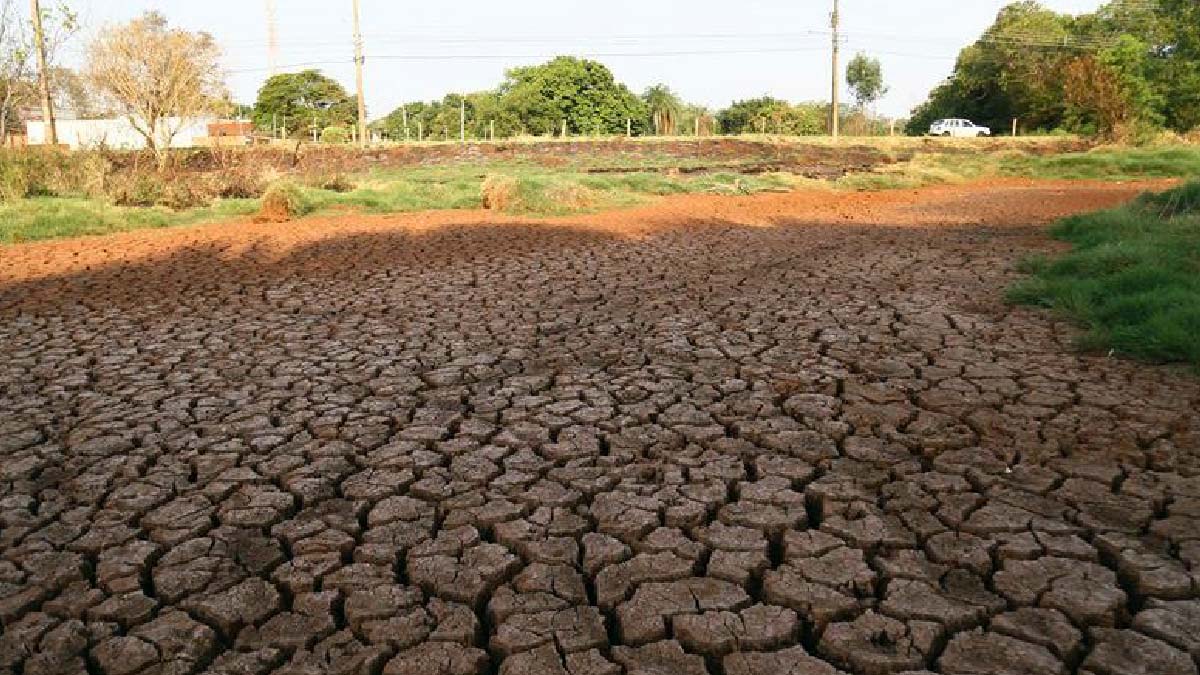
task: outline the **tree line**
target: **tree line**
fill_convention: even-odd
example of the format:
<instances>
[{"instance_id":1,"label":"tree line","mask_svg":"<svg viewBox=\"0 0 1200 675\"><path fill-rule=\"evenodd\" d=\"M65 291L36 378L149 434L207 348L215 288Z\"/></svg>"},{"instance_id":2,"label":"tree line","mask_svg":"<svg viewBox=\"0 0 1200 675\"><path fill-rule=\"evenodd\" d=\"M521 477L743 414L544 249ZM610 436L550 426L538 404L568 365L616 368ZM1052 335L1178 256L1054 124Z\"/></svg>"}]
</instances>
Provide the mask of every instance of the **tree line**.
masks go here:
<instances>
[{"instance_id":1,"label":"tree line","mask_svg":"<svg viewBox=\"0 0 1200 675\"><path fill-rule=\"evenodd\" d=\"M1112 0L1093 13L1076 16L1057 13L1032 0L1007 5L981 37L960 52L951 77L932 91L928 100L914 111L908 126L909 133L922 134L936 118L965 116L994 129L1007 129L1014 118L1026 132L1059 130L1120 140L1139 140L1164 128L1183 133L1200 125L1200 3L1195 0Z\"/></svg>"},{"instance_id":2,"label":"tree line","mask_svg":"<svg viewBox=\"0 0 1200 675\"><path fill-rule=\"evenodd\" d=\"M907 131L920 134L938 117L967 117L1001 131L1016 117L1024 130L1061 130L1134 140L1164 127L1182 132L1200 126L1200 3L1195 0L1113 0L1094 13L1077 16L1054 13L1033 0L1023 0L1005 7L984 34L961 52L951 76L914 113ZM538 65L512 68L495 88L480 92L448 94L438 100L406 103L376 120L371 128L393 140L542 136L724 134L762 133L812 135L828 133L830 105L822 101L792 103L768 96L737 101L720 111L687 102L667 85L656 85L636 94L599 61L563 56ZM356 113L354 99L338 82L315 70L277 75L264 82L252 107L232 104L220 66L220 48L210 34L171 27L162 15L151 12L124 24L104 28L87 44L85 65L78 74L52 64L47 71L56 97L87 116L117 115L126 117L161 159L178 129L176 119L237 112L251 116L262 132L300 139L314 134L329 141L348 140ZM28 22L14 11L15 0L0 0L0 130L13 130L37 80L31 67ZM873 105L887 90L879 61L861 53L850 62L844 75L855 100L836 111L850 133L881 133L881 121L872 114ZM51 54L77 30L76 17L64 3L45 11Z\"/></svg>"},{"instance_id":3,"label":"tree line","mask_svg":"<svg viewBox=\"0 0 1200 675\"><path fill-rule=\"evenodd\" d=\"M604 63L562 55L544 64L510 69L501 85L489 90L462 94L450 93L438 100L406 102L375 122L371 127L391 140L451 140L464 136L475 139L522 136L693 135L760 133L815 135L828 133L829 103L820 102L792 104L769 96L739 101L720 111L686 101L665 84L650 86L640 96L618 80ZM351 96L339 83L315 70L273 76L263 85L252 112L256 126L281 135L300 136L313 131L351 126L356 112ZM867 108L885 92L879 61L859 54L849 65L846 79L858 102L840 111L844 118L867 117Z\"/></svg>"}]
</instances>

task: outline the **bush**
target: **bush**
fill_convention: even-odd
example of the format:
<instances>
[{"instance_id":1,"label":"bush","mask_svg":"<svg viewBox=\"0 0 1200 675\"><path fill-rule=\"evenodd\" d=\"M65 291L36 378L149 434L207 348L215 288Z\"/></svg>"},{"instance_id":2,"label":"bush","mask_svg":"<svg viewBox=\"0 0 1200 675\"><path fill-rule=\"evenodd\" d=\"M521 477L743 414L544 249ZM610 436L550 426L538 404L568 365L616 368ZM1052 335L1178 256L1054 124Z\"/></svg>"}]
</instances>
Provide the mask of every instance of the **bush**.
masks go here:
<instances>
[{"instance_id":1,"label":"bush","mask_svg":"<svg viewBox=\"0 0 1200 675\"><path fill-rule=\"evenodd\" d=\"M315 181L315 187L325 190L337 193L347 193L353 191L356 186L352 183L342 174L335 174L331 176L323 176Z\"/></svg>"},{"instance_id":2,"label":"bush","mask_svg":"<svg viewBox=\"0 0 1200 675\"><path fill-rule=\"evenodd\" d=\"M34 189L34 172L30 170L28 163L22 160L13 153L6 153L0 164L0 201L11 202L30 196Z\"/></svg>"},{"instance_id":3,"label":"bush","mask_svg":"<svg viewBox=\"0 0 1200 675\"><path fill-rule=\"evenodd\" d=\"M263 197L259 214L255 217L256 222L284 222L308 214L314 210L314 205L308 198L300 186L290 181L277 181L268 187Z\"/></svg>"},{"instance_id":4,"label":"bush","mask_svg":"<svg viewBox=\"0 0 1200 675\"><path fill-rule=\"evenodd\" d=\"M211 196L226 199L245 199L258 198L264 194L266 185L278 179L277 177L267 180L263 172L252 171L246 168L235 168L222 171L213 176L210 191Z\"/></svg>"},{"instance_id":5,"label":"bush","mask_svg":"<svg viewBox=\"0 0 1200 675\"><path fill-rule=\"evenodd\" d=\"M511 209L519 206L518 182L516 178L509 176L497 174L488 174L483 181L481 188L482 206L486 209L500 211Z\"/></svg>"},{"instance_id":6,"label":"bush","mask_svg":"<svg viewBox=\"0 0 1200 675\"><path fill-rule=\"evenodd\" d=\"M350 131L343 127L326 127L321 131L320 139L322 143L337 144L345 144L349 142L351 134Z\"/></svg>"},{"instance_id":7,"label":"bush","mask_svg":"<svg viewBox=\"0 0 1200 675\"><path fill-rule=\"evenodd\" d=\"M157 205L163 200L165 193L163 182L156 176L141 172L126 171L114 174L110 177L107 187L107 194L112 203L119 206L142 207L149 207Z\"/></svg>"}]
</instances>

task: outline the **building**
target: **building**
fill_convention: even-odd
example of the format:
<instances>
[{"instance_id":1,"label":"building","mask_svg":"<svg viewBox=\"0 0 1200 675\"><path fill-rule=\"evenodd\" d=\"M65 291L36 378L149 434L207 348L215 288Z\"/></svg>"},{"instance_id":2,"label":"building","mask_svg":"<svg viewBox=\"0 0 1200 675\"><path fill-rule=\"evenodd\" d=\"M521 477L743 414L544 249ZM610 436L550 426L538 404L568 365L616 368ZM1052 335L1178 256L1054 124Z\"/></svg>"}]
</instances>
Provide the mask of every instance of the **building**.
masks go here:
<instances>
[{"instance_id":1,"label":"building","mask_svg":"<svg viewBox=\"0 0 1200 675\"><path fill-rule=\"evenodd\" d=\"M145 139L126 117L111 119L56 119L56 128L60 145L69 146L72 150L100 147L128 150L143 149L147 148ZM209 126L220 122L214 117L192 119L166 118L166 123L172 128L180 128L171 140L170 148L186 148L204 144L209 135ZM45 145L46 130L44 121L27 121L27 145Z\"/></svg>"},{"instance_id":2,"label":"building","mask_svg":"<svg viewBox=\"0 0 1200 675\"><path fill-rule=\"evenodd\" d=\"M193 139L196 145L211 147L231 147L252 145L254 137L254 126L252 122L240 120L218 120L207 125L207 137Z\"/></svg>"}]
</instances>

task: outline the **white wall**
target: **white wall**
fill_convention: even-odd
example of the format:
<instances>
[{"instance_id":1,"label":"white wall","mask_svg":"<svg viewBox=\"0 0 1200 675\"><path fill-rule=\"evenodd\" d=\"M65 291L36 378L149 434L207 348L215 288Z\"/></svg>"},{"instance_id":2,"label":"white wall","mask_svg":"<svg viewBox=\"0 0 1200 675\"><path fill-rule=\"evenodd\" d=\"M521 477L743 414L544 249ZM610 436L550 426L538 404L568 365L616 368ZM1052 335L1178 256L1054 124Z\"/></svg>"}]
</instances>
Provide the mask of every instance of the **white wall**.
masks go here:
<instances>
[{"instance_id":1,"label":"white wall","mask_svg":"<svg viewBox=\"0 0 1200 675\"><path fill-rule=\"evenodd\" d=\"M55 121L59 143L68 145L73 149L89 148L103 145L116 149L146 149L146 141L126 118L85 120L62 119ZM173 129L183 123L171 143L171 147L180 148L193 147L197 137L207 137L207 126L216 118L201 118L185 120L178 118L168 118L164 121ZM29 121L27 125L28 145L44 145L46 136L45 124L41 121Z\"/></svg>"}]
</instances>

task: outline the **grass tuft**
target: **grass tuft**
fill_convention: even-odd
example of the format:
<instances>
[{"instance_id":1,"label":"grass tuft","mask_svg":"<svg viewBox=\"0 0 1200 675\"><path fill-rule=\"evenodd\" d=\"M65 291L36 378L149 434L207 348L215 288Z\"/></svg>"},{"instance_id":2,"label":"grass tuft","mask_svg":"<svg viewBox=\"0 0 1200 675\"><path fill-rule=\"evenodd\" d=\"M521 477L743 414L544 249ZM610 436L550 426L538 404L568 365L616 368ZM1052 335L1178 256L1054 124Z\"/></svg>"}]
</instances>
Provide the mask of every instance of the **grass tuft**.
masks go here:
<instances>
[{"instance_id":1,"label":"grass tuft","mask_svg":"<svg viewBox=\"0 0 1200 675\"><path fill-rule=\"evenodd\" d=\"M1182 361L1200 367L1200 211L1195 200L1200 191L1199 181L1156 195L1148 195L1131 204L1117 209L1066 218L1052 228L1053 235L1076 246L1071 252L1055 260L1033 259L1022 265L1032 276L1014 285L1007 294L1011 302L1048 307L1080 322L1088 329L1079 342L1084 349L1110 351L1156 362Z\"/></svg>"},{"instance_id":2,"label":"grass tuft","mask_svg":"<svg viewBox=\"0 0 1200 675\"><path fill-rule=\"evenodd\" d=\"M260 209L254 220L261 222L285 222L312 212L315 207L313 202L309 197L305 189L293 182L284 180L275 182L268 187L262 199Z\"/></svg>"}]
</instances>

